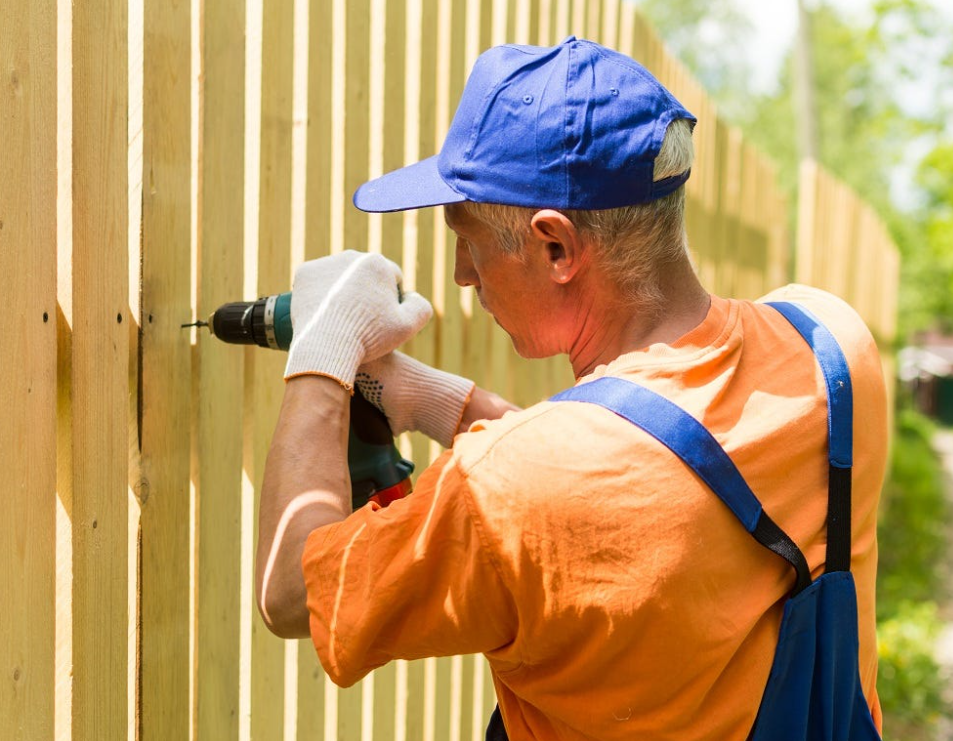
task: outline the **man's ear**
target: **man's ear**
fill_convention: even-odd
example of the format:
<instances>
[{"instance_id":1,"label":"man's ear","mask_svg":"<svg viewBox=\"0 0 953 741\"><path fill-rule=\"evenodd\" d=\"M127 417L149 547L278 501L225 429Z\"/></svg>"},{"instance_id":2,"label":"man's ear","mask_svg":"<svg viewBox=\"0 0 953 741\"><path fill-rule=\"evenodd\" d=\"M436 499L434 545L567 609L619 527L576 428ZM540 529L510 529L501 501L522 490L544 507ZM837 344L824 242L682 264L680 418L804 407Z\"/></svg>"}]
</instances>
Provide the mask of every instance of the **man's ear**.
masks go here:
<instances>
[{"instance_id":1,"label":"man's ear","mask_svg":"<svg viewBox=\"0 0 953 741\"><path fill-rule=\"evenodd\" d=\"M543 209L535 213L531 220L531 230L533 235L540 243L552 279L559 284L565 284L571 281L582 265L586 246L574 224L567 216L555 210Z\"/></svg>"}]
</instances>

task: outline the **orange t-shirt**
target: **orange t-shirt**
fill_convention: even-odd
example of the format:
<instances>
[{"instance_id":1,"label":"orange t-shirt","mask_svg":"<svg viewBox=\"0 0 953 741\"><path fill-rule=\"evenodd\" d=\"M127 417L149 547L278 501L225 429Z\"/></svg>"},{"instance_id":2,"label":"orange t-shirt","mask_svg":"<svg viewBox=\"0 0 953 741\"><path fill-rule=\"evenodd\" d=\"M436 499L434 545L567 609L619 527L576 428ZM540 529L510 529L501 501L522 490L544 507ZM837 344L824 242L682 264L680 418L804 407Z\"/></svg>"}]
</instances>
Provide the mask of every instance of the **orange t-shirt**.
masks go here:
<instances>
[{"instance_id":1,"label":"orange t-shirt","mask_svg":"<svg viewBox=\"0 0 953 741\"><path fill-rule=\"evenodd\" d=\"M519 739L745 739L754 721L774 655L784 600L795 583L791 566L756 542L711 490L668 450L632 424L593 404L544 402L494 421L479 422L421 475L413 494L383 510L368 505L342 522L317 529L308 537L303 560L314 645L331 679L346 686L393 659L483 652L489 661L509 738ZM824 571L828 471L826 383L808 345L778 312L761 304L715 298L704 322L677 342L623 355L578 383L608 374L635 381L674 401L706 426L728 453L770 515L801 547L815 577ZM875 685L877 663L875 631L876 511L886 459L886 398L878 351L858 315L842 301L815 289L791 285L765 298L801 302L833 332L849 361L854 395L854 436L852 569L859 594L860 680L878 727L881 721Z\"/></svg>"}]
</instances>

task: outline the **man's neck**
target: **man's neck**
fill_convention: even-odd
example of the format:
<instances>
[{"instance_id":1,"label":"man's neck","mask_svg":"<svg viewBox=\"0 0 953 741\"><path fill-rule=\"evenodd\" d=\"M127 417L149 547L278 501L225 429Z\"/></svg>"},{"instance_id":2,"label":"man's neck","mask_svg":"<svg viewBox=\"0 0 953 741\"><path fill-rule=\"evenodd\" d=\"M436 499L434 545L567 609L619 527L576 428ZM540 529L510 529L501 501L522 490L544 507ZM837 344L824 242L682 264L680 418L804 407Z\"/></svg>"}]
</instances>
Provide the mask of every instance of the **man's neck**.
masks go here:
<instances>
[{"instance_id":1,"label":"man's neck","mask_svg":"<svg viewBox=\"0 0 953 741\"><path fill-rule=\"evenodd\" d=\"M711 301L709 293L701 286L687 261L683 270L671 271L667 285L662 286L663 301L660 311L648 312L627 306L617 299L612 300L602 294L579 319L579 327L569 353L575 377L579 378L589 374L598 366L607 364L624 354L644 349L654 344L672 344L703 322L709 310Z\"/></svg>"}]
</instances>

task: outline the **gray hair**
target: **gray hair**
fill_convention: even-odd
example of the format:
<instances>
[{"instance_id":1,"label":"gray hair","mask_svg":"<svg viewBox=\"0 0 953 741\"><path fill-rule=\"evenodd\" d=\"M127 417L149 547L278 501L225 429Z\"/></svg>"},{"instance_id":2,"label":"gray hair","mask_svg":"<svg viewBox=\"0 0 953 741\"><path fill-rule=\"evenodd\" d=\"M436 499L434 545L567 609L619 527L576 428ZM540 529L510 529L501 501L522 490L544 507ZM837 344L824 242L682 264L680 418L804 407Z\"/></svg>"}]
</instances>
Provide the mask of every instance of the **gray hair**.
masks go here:
<instances>
[{"instance_id":1,"label":"gray hair","mask_svg":"<svg viewBox=\"0 0 953 741\"><path fill-rule=\"evenodd\" d=\"M582 235L597 247L597 260L617 282L628 302L644 311L658 311L662 300L660 277L663 267L687 258L687 238L684 221L685 185L667 196L648 203L605 210L582 210L556 209L568 217ZM519 256L533 216L539 209L495 204L468 202L461 204L469 215L487 225L495 233L502 251ZM669 124L660 152L655 161L654 176L655 181L681 174L691 167L694 155L691 121L680 119Z\"/></svg>"}]
</instances>

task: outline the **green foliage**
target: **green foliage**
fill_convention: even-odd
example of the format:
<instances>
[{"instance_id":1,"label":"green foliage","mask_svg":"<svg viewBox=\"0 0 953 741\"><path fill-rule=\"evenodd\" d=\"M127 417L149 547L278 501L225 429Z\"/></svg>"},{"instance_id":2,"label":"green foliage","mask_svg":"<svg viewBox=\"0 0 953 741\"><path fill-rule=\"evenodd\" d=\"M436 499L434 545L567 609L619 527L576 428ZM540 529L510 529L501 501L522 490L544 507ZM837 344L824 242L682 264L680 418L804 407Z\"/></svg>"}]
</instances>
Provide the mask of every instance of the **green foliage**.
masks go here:
<instances>
[{"instance_id":1,"label":"green foliage","mask_svg":"<svg viewBox=\"0 0 953 741\"><path fill-rule=\"evenodd\" d=\"M903 602L898 606L896 615L878 623L878 651L879 659L878 692L885 717L885 731L889 732L892 726L902 726L910 736L917 727L924 730L932 727L947 711L942 698L943 684L933 653L933 648L941 627L936 604L932 602L919 603Z\"/></svg>"},{"instance_id":2,"label":"green foliage","mask_svg":"<svg viewBox=\"0 0 953 741\"><path fill-rule=\"evenodd\" d=\"M944 559L951 516L944 491L943 472L930 442L936 428L929 419L908 408L899 412L889 477L884 489L879 530L878 615L879 693L887 725L903 726L903 738L912 738L933 726L938 718L950 714L942 699L943 684L933 650L941 625L935 600L943 592L942 573L937 567Z\"/></svg>"},{"instance_id":3,"label":"green foliage","mask_svg":"<svg viewBox=\"0 0 953 741\"><path fill-rule=\"evenodd\" d=\"M943 474L930 442L934 429L933 423L915 411L907 409L899 413L893 447L891 471L883 492L879 538L878 614L884 618L892 616L904 601L921 601L934 598L943 583L935 565L942 562L946 547L946 531L949 514L943 487Z\"/></svg>"}]
</instances>

